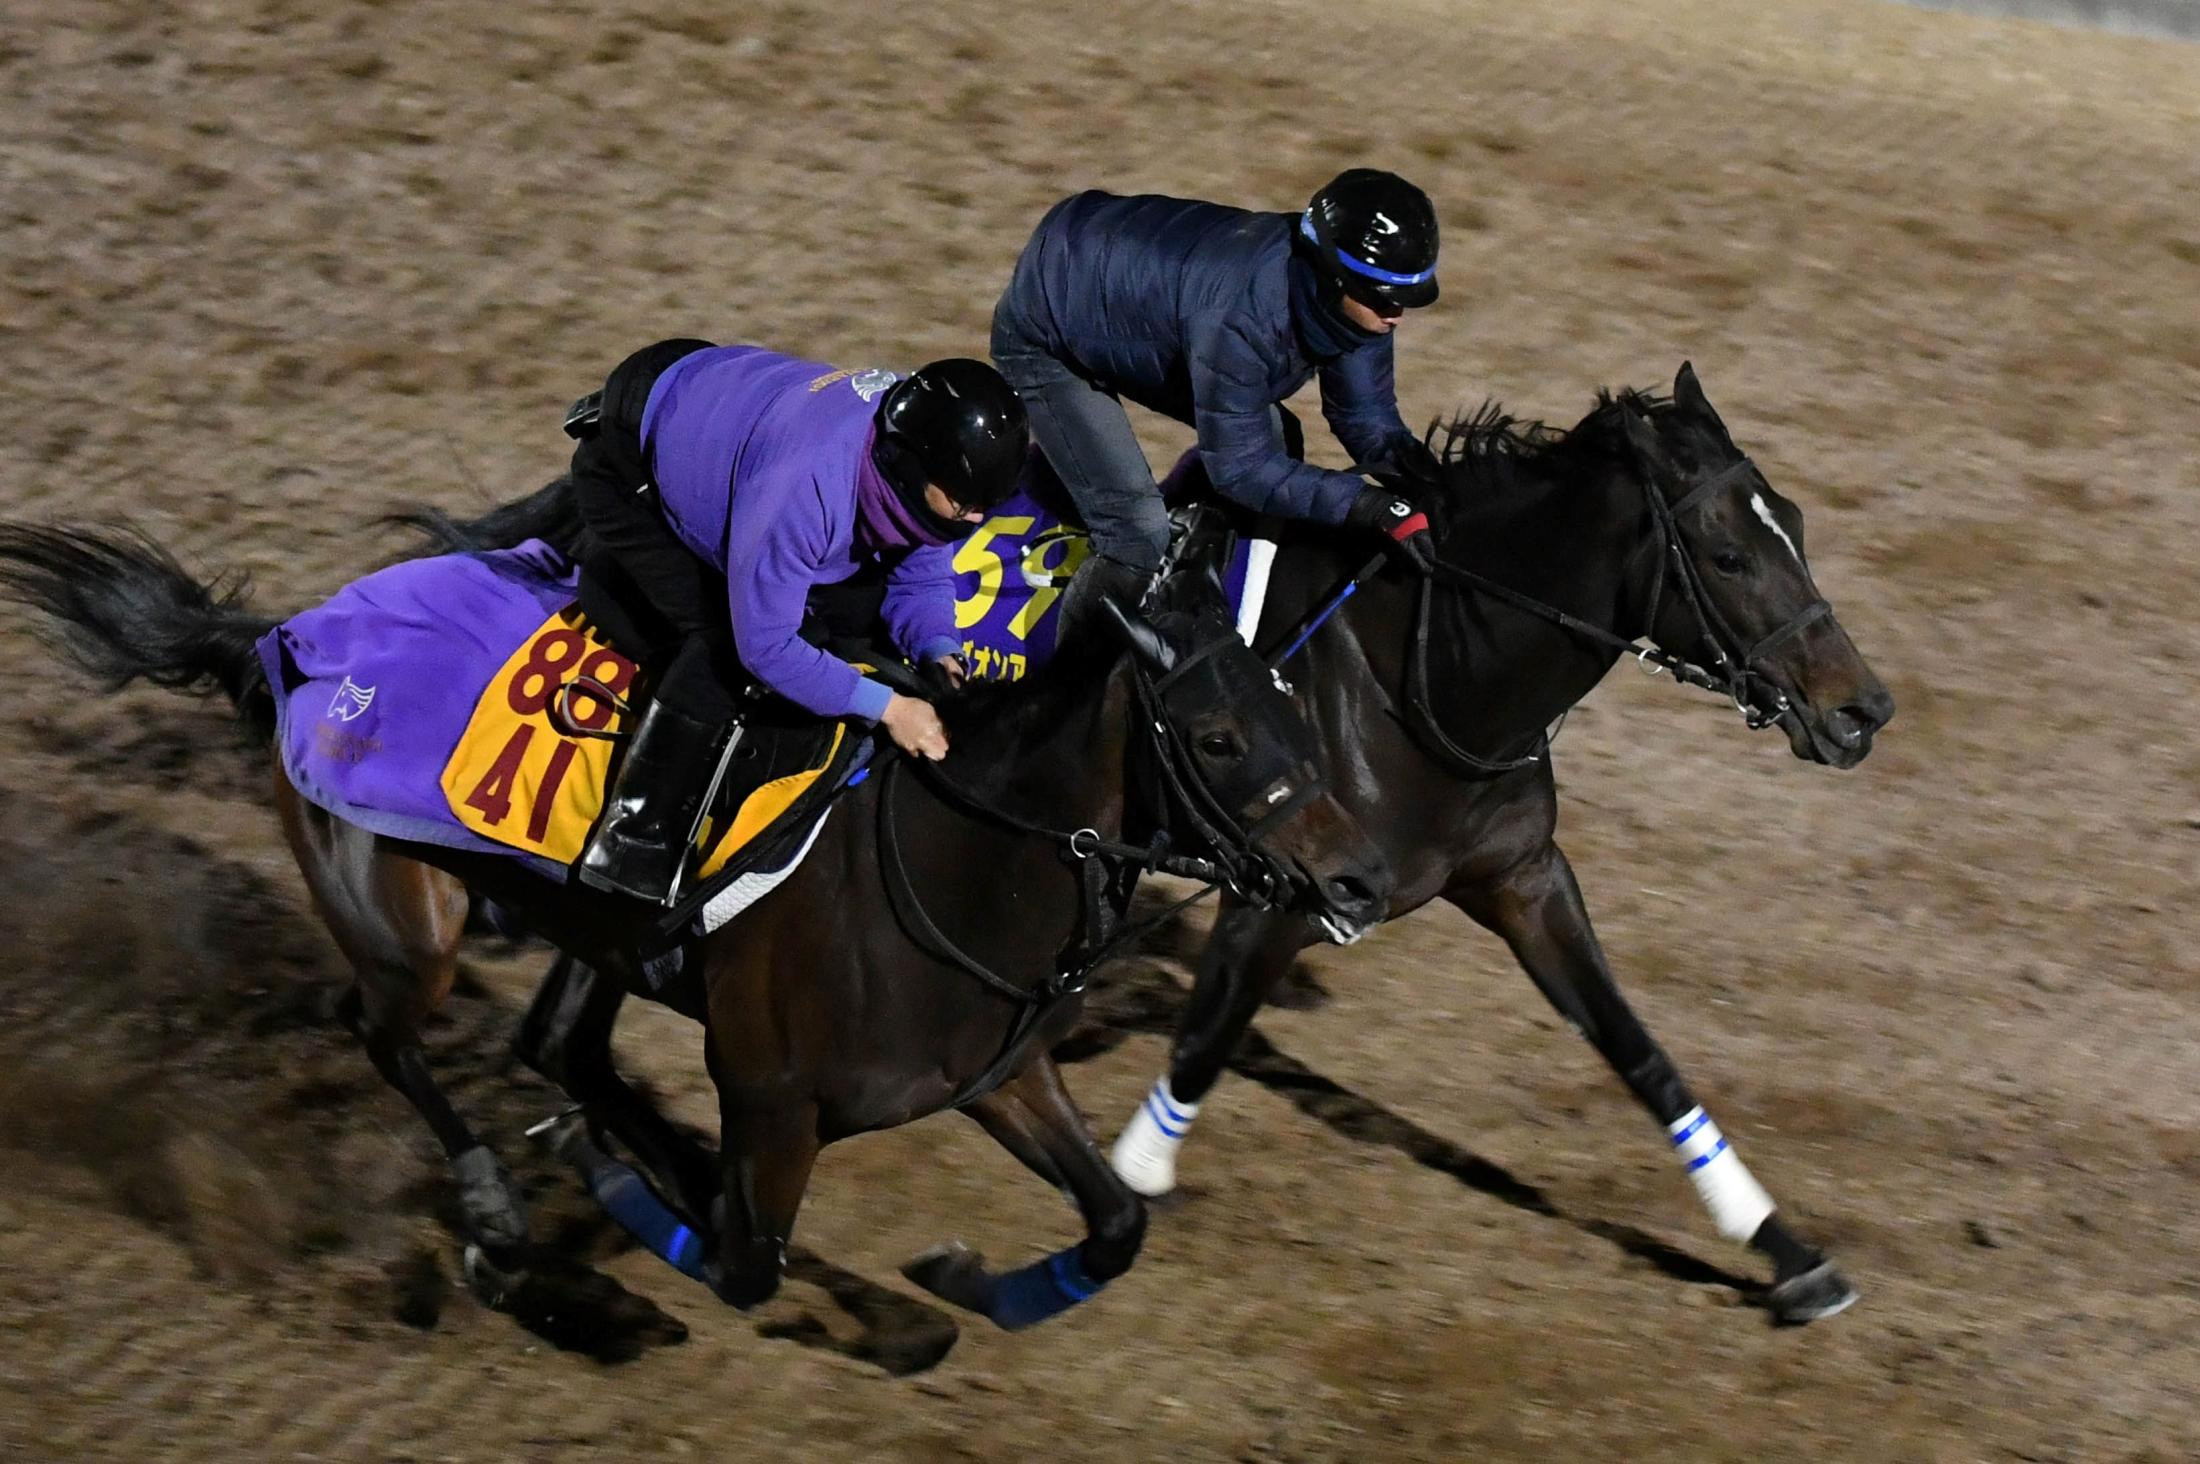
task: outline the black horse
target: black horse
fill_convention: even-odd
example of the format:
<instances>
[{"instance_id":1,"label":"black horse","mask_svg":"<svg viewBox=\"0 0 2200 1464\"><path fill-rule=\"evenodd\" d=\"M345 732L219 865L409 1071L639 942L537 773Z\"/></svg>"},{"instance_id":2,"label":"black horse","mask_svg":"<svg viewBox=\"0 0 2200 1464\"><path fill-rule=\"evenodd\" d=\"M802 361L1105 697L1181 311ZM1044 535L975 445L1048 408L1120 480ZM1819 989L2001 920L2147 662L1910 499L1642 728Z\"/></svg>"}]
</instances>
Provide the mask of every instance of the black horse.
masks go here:
<instances>
[{"instance_id":1,"label":"black horse","mask_svg":"<svg viewBox=\"0 0 2200 1464\"><path fill-rule=\"evenodd\" d=\"M1795 1237L1619 993L1555 831L1557 807L1545 728L1590 691L1639 636L1664 649L1644 661L1729 693L1753 725L1779 725L1798 758L1846 769L1862 761L1894 705L1816 590L1805 558L1802 517L1733 443L1687 364L1668 403L1636 392L1607 398L1569 433L1515 424L1492 409L1447 431L1438 480L1410 486L1440 525L1443 567L1428 585L1380 574L1334 605L1354 569L1322 535L1288 535L1278 552L1262 618L1263 644L1287 648L1325 608L1335 609L1280 668L1295 686L1342 800L1375 836L1400 880L1393 916L1442 897L1506 941L1537 987L1604 1057L1666 1130L1720 1231L1769 1255L1777 1270L1768 1305L1782 1321L1807 1321L1845 1309L1856 1294L1818 1251ZM1308 940L1295 924L1232 901L1218 917L1164 1076L1113 1148L1116 1169L1149 1198L1173 1189L1177 1147L1254 1015Z\"/></svg>"},{"instance_id":2,"label":"black horse","mask_svg":"<svg viewBox=\"0 0 2200 1464\"><path fill-rule=\"evenodd\" d=\"M620 1128L673 1195L674 1215L618 1166L596 1165L618 1213L665 1256L743 1307L777 1290L791 1228L821 1145L961 1106L1025 1164L1074 1196L1088 1228L1082 1243L1001 1276L966 1251L931 1257L911 1272L946 1297L1012 1327L1059 1313L1130 1267L1143 1237L1144 1205L1109 1168L1064 1089L1049 1049L1076 1024L1086 974L1130 932L1119 925L1139 868L1199 873L1322 919L1339 939L1380 918L1392 882L1366 837L1322 786L1306 726L1217 607L1162 604L1147 615L1100 599L1058 666L1021 684L971 693L942 708L957 750L938 770L894 760L837 800L801 866L773 893L695 946L688 974L660 986L638 957L654 910L529 875L511 860L388 839L305 801L274 757L276 807L316 905L356 972L347 1014L378 1068L435 1130L458 1176L466 1225L502 1271L523 1265L528 1224L512 1179L437 1087L418 1029L450 989L471 888L588 966L562 994L607 1040L600 1050L563 1053L576 1096L632 1120ZM61 647L112 688L139 676L183 691L225 691L263 736L273 733L275 706L253 647L275 622L192 577L157 545L135 533L0 525L0 591L59 619ZM706 1059L720 1096L721 1160L717 1172L696 1173L693 1149L611 1070L607 1039L623 988L656 997L704 1023Z\"/></svg>"},{"instance_id":3,"label":"black horse","mask_svg":"<svg viewBox=\"0 0 2200 1464\"><path fill-rule=\"evenodd\" d=\"M1800 759L1847 769L1862 760L1894 704L1832 615L1808 572L1801 515L1736 446L1685 363L1668 402L1634 391L1607 398L1569 433L1516 423L1493 409L1449 429L1439 477L1405 487L1423 501L1444 535L1444 566L1425 585L1352 564L1325 534L1288 534L1269 578L1259 640L1289 675L1345 802L1377 836L1400 880L1394 915L1444 896L1505 939L1546 998L1595 1045L1661 1123L1721 1232L1765 1252L1776 1268L1766 1304L1779 1320L1804 1323L1845 1309L1857 1295L1819 1251L1795 1237L1618 992L1555 832L1556 800L1544 731L1626 655L1731 697L1752 726L1779 725ZM1116 1170L1149 1198L1173 1190L1177 1148L1252 1017L1311 937L1300 925L1229 900L1212 935L1166 1074L1114 1146ZM464 524L428 512L409 519L451 543L495 547L538 536L566 543L579 531L566 488L559 482ZM587 978L563 962L546 984L521 1052L558 1079L560 1044L608 1050L609 1017L560 1000L566 981Z\"/></svg>"}]
</instances>

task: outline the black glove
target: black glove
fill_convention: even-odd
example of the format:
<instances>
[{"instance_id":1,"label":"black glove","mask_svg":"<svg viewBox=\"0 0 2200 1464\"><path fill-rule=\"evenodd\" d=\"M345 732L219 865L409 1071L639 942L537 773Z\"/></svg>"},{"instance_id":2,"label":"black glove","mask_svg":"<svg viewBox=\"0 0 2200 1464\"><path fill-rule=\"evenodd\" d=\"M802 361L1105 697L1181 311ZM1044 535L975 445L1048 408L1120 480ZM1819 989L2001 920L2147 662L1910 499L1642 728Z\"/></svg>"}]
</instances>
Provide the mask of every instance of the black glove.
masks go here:
<instances>
[{"instance_id":1,"label":"black glove","mask_svg":"<svg viewBox=\"0 0 2200 1464\"><path fill-rule=\"evenodd\" d=\"M1345 522L1348 526L1380 533L1393 560L1424 576L1432 574L1436 563L1435 545L1427 517L1403 496L1372 485L1363 489L1348 511Z\"/></svg>"}]
</instances>

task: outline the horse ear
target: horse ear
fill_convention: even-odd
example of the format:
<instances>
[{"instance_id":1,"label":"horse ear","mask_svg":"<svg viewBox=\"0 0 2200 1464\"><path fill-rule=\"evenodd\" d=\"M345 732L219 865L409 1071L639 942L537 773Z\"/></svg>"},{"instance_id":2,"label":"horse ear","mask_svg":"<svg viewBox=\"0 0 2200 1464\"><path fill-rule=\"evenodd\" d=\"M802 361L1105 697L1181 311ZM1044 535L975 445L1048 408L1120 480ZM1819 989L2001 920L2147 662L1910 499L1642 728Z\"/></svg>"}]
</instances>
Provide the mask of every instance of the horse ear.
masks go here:
<instances>
[{"instance_id":1,"label":"horse ear","mask_svg":"<svg viewBox=\"0 0 2200 1464\"><path fill-rule=\"evenodd\" d=\"M1125 607L1114 595L1102 595L1097 602L1097 608L1128 651L1152 674L1157 676L1166 674L1176 665L1176 653L1153 624L1142 615Z\"/></svg>"},{"instance_id":2,"label":"horse ear","mask_svg":"<svg viewBox=\"0 0 2200 1464\"><path fill-rule=\"evenodd\" d=\"M1690 362L1684 361L1675 378L1673 397L1674 404L1685 413L1717 429L1723 436L1726 432L1723 422L1711 405Z\"/></svg>"}]
</instances>

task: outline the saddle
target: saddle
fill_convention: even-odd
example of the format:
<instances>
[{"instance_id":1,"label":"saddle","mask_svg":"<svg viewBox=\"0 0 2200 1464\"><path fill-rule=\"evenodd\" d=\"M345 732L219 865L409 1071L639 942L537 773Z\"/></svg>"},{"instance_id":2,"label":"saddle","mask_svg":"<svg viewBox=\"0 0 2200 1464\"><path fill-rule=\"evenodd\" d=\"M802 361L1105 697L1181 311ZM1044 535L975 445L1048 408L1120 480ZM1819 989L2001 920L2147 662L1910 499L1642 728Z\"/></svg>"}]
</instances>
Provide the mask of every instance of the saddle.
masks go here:
<instances>
[{"instance_id":1,"label":"saddle","mask_svg":"<svg viewBox=\"0 0 2200 1464\"><path fill-rule=\"evenodd\" d=\"M645 675L574 603L553 612L510 656L482 690L442 774L441 785L451 813L472 833L548 864L569 865L578 855L603 806L618 742L638 710L628 699ZM743 711L695 842L695 871L671 917L682 919L732 881L769 863L808 833L829 798L866 759L872 744L866 729L846 722L825 722L777 698L755 692L742 699Z\"/></svg>"}]
</instances>

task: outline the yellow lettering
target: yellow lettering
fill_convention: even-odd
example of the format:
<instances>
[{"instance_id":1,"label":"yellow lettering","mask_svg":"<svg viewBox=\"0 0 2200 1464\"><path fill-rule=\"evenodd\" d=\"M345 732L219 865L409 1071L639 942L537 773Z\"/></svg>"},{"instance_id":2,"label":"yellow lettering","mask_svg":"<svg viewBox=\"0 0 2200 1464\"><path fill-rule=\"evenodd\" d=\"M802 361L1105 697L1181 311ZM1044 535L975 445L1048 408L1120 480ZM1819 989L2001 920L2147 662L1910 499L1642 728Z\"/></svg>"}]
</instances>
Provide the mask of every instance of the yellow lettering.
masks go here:
<instances>
[{"instance_id":1,"label":"yellow lettering","mask_svg":"<svg viewBox=\"0 0 2200 1464\"><path fill-rule=\"evenodd\" d=\"M1021 567L1026 583L1034 590L1030 599L1009 622L1008 633L1020 641L1027 641L1040 622L1054 606L1069 578L1090 553L1089 537L1064 531L1050 531L1026 546ZM1050 564L1047 557L1058 547L1061 551Z\"/></svg>"},{"instance_id":2,"label":"yellow lettering","mask_svg":"<svg viewBox=\"0 0 2200 1464\"><path fill-rule=\"evenodd\" d=\"M988 546L998 537L1022 534L1031 528L1035 520L1031 515L1006 515L989 519L961 544L950 564L957 574L976 573L979 581L971 597L957 602L956 623L958 629L967 629L979 623L992 611L1000 593L1005 567L999 555Z\"/></svg>"}]
</instances>

